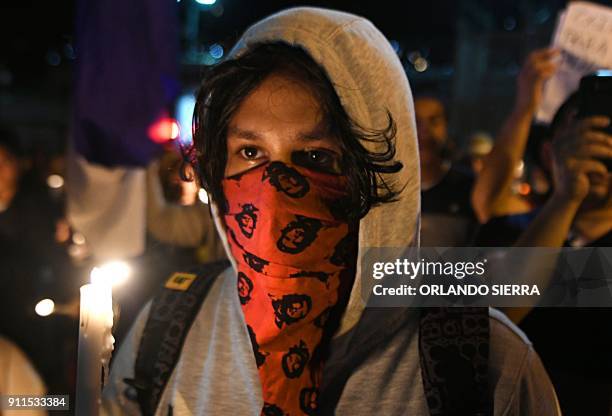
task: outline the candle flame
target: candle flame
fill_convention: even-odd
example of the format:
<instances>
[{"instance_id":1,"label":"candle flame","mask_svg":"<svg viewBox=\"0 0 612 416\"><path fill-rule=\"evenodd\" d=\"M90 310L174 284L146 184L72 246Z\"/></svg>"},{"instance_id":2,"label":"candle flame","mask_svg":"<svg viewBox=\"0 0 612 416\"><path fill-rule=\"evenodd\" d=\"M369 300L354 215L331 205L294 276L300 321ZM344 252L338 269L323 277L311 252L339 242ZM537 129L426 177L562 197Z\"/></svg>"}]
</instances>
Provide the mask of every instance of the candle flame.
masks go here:
<instances>
[{"instance_id":1,"label":"candle flame","mask_svg":"<svg viewBox=\"0 0 612 416\"><path fill-rule=\"evenodd\" d=\"M131 273L131 269L127 263L122 261L113 261L93 268L90 275L91 281L93 283L100 283L109 284L113 287L123 284L129 277Z\"/></svg>"}]
</instances>

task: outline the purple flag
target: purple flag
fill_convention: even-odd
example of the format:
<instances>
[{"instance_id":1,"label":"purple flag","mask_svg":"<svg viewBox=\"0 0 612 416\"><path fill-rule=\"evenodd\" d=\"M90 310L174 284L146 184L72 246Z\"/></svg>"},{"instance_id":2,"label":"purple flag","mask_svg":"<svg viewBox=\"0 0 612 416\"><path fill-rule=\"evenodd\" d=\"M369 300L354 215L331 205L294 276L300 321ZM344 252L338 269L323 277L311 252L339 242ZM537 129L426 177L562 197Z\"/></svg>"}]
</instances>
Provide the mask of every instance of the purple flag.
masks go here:
<instances>
[{"instance_id":1,"label":"purple flag","mask_svg":"<svg viewBox=\"0 0 612 416\"><path fill-rule=\"evenodd\" d=\"M109 166L145 166L158 152L160 146L148 137L148 128L168 110L179 92L178 76L179 52L179 27L177 2L170 0L79 0L78 5L76 35L76 72L74 104L73 136L75 149L90 162Z\"/></svg>"}]
</instances>

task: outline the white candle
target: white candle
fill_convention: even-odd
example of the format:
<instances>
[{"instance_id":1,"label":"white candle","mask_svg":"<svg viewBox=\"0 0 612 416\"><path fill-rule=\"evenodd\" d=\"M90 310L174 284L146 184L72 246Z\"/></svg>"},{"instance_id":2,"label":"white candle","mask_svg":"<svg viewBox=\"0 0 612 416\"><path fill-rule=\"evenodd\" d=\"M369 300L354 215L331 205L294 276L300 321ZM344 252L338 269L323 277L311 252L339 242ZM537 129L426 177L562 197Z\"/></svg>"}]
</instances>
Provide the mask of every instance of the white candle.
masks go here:
<instances>
[{"instance_id":1,"label":"white candle","mask_svg":"<svg viewBox=\"0 0 612 416\"><path fill-rule=\"evenodd\" d=\"M76 402L76 416L98 416L101 403L101 391L108 376L108 366L113 348L114 340L111 333L113 322L112 293L112 286L108 283L100 280L80 287L80 313Z\"/></svg>"}]
</instances>

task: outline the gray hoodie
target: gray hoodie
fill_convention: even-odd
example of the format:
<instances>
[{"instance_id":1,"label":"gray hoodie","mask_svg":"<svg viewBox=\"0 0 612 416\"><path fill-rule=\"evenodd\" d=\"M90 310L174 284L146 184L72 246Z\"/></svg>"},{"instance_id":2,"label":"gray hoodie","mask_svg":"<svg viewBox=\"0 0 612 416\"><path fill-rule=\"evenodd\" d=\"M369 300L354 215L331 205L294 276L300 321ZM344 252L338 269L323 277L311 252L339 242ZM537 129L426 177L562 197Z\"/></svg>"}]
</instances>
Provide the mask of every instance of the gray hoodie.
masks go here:
<instances>
[{"instance_id":1,"label":"gray hoodie","mask_svg":"<svg viewBox=\"0 0 612 416\"><path fill-rule=\"evenodd\" d=\"M249 28L228 57L238 56L254 44L269 41L281 41L303 48L325 69L347 113L360 125L376 129L387 127L387 109L397 124L396 157L404 166L401 171L388 177L401 190L398 201L374 208L361 220L359 228L359 257L368 247L405 247L418 245L420 194L418 152L411 91L401 63L385 37L366 19L346 13L316 8L295 8L272 15ZM419 311L398 308L376 309L366 308L361 295L361 271L358 267L350 299L332 343L329 358L325 365L322 390L339 386L325 386L350 368L350 375L341 390L335 413L342 415L429 415L421 379L418 345ZM202 305L187 336L178 362L161 397L156 415L166 415L171 405L174 415L259 415L263 405L259 378L248 333L236 289L237 277L233 263L215 282ZM555 393L540 360L526 337L499 312L491 310L489 378L495 405L495 415L559 415ZM109 383L104 393L104 409L107 414L139 414L138 405L124 394L128 388L123 380L134 376L134 364L141 336L149 310L149 305L143 309L126 340L116 354ZM213 205L216 226L231 260L222 224ZM365 146L372 150L380 144L366 142Z\"/></svg>"}]
</instances>

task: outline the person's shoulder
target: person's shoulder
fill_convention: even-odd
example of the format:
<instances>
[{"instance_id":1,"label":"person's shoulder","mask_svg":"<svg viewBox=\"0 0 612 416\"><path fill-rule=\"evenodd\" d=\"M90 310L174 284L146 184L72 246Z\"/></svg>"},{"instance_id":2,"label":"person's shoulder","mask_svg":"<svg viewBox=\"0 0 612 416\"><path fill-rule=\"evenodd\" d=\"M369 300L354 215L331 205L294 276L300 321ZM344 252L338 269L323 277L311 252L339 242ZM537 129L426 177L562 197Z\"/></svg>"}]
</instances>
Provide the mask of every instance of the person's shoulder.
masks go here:
<instances>
[{"instance_id":1,"label":"person's shoulder","mask_svg":"<svg viewBox=\"0 0 612 416\"><path fill-rule=\"evenodd\" d=\"M20 363L28 360L25 355L22 351L17 345L7 338L0 336L0 354L5 360L10 361L15 361Z\"/></svg>"},{"instance_id":2,"label":"person's shoulder","mask_svg":"<svg viewBox=\"0 0 612 416\"><path fill-rule=\"evenodd\" d=\"M103 414L113 415L118 414L132 415L140 414L135 385L140 385L140 380L136 383L136 364L141 353L156 357L163 347L162 342L165 338L165 334L171 332L175 345L182 345L192 327L192 323L204 302L215 303L221 301L220 291L228 279L223 279L230 268L228 260L186 268L182 271L173 272L160 287L157 293L141 310L114 357L109 380L103 392ZM182 348L171 350L165 348L163 352L165 361L175 353L173 361L179 357ZM177 333L175 328L186 328L183 332ZM147 364L156 367L155 361Z\"/></svg>"},{"instance_id":3,"label":"person's shoulder","mask_svg":"<svg viewBox=\"0 0 612 416\"><path fill-rule=\"evenodd\" d=\"M0 369L4 367L10 361L12 356L19 351L17 346L13 342L6 338L0 335Z\"/></svg>"},{"instance_id":4,"label":"person's shoulder","mask_svg":"<svg viewBox=\"0 0 612 416\"><path fill-rule=\"evenodd\" d=\"M495 331L495 335L501 337L505 340L519 344L524 346L524 348L531 348L532 345L526 334L507 317L504 313L497 309L493 308L489 308L489 316L492 336Z\"/></svg>"},{"instance_id":5,"label":"person's shoulder","mask_svg":"<svg viewBox=\"0 0 612 416\"><path fill-rule=\"evenodd\" d=\"M0 352L8 351L14 348L14 344L6 338L0 335Z\"/></svg>"},{"instance_id":6,"label":"person's shoulder","mask_svg":"<svg viewBox=\"0 0 612 416\"><path fill-rule=\"evenodd\" d=\"M496 405L495 415L560 415L558 403L554 389L547 373L529 339L504 313L490 307L489 312L490 331L489 378Z\"/></svg>"},{"instance_id":7,"label":"person's shoulder","mask_svg":"<svg viewBox=\"0 0 612 416\"><path fill-rule=\"evenodd\" d=\"M490 372L493 376L495 381L502 380L514 384L520 377L529 355L533 353L533 345L523 331L518 328L503 312L493 308L489 308L490 338Z\"/></svg>"},{"instance_id":8,"label":"person's shoulder","mask_svg":"<svg viewBox=\"0 0 612 416\"><path fill-rule=\"evenodd\" d=\"M31 361L19 347L11 341L0 336L0 374L3 378L0 381L0 394L34 394L41 395L45 393L46 389L44 382Z\"/></svg>"}]
</instances>

